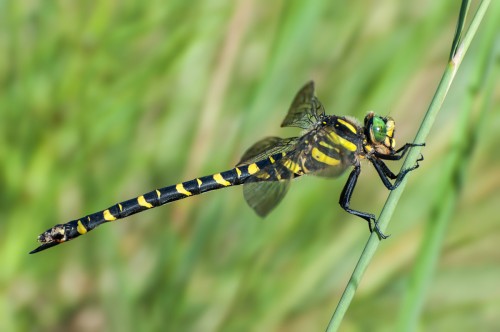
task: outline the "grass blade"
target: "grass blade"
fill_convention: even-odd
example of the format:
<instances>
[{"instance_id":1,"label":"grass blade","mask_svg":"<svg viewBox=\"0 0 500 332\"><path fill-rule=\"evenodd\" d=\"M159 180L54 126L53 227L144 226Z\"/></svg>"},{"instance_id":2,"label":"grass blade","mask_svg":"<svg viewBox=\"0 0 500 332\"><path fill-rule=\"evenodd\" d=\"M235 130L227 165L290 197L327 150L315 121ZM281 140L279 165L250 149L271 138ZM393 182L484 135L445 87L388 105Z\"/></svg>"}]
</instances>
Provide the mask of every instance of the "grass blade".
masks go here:
<instances>
[{"instance_id":1,"label":"grass blade","mask_svg":"<svg viewBox=\"0 0 500 332\"><path fill-rule=\"evenodd\" d=\"M460 10L459 16L455 33L449 58L451 59L455 56L456 52L461 40L462 33L464 28L467 15L470 5L470 1L463 1Z\"/></svg>"},{"instance_id":2,"label":"grass blade","mask_svg":"<svg viewBox=\"0 0 500 332\"><path fill-rule=\"evenodd\" d=\"M481 2L468 30L462 38L462 32L469 1L464 0L461 9L455 37L452 46L452 56L444 72L436 91L415 138L413 143L420 143L424 142L429 133L433 123L442 105L457 71L474 36L480 23L484 16L490 2L491 1L487 0ZM369 239L354 270L327 328L327 331L337 331L349 305L353 298L360 281L380 242L376 234L372 234ZM406 182L406 178L398 188L394 190L390 193L381 213L379 219L379 228L384 232L404 189ZM420 148L413 148L409 152L402 167L404 169L412 166L416 161L420 153Z\"/></svg>"},{"instance_id":3,"label":"grass blade","mask_svg":"<svg viewBox=\"0 0 500 332\"><path fill-rule=\"evenodd\" d=\"M462 108L452 144L455 148L449 154L444 165L442 173L442 184L437 184L435 188L440 188L440 193L436 196L442 198L434 204L433 213L434 217L429 219L423 241L409 284L408 290L401 309L398 330L405 331L410 331L414 330L423 307L441 250L447 227L456 210L457 204L463 189L464 177L473 159L471 156L478 147L480 128L484 126L485 115L490 107L489 101L492 97L498 70L498 66L492 66L494 59L492 49L499 26L498 22L490 22L486 32L487 38L483 38L482 44L478 47L481 51L482 58L475 62L476 70L480 74L470 80L469 86L465 91L469 91ZM474 105L478 105L479 112L474 122L472 118L475 109ZM492 12L500 10L500 6L496 6ZM481 81L485 83L481 87Z\"/></svg>"}]
</instances>

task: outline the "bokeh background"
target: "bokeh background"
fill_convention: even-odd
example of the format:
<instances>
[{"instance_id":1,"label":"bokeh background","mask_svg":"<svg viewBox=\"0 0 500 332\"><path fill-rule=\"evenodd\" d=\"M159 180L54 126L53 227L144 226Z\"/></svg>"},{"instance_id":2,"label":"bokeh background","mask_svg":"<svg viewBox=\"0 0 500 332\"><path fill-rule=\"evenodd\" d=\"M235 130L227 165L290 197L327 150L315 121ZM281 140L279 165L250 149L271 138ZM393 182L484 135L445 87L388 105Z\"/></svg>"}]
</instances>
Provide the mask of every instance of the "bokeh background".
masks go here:
<instances>
[{"instance_id":1,"label":"bokeh background","mask_svg":"<svg viewBox=\"0 0 500 332\"><path fill-rule=\"evenodd\" d=\"M27 253L37 245L36 236L53 225L74 219L153 189L231 168L248 146L266 135L294 136L299 131L278 128L295 93L307 80L315 79L318 95L329 113L361 118L370 110L395 117L399 144L413 139L445 67L460 5L457 1L270 1L256 0L224 1L104 1L99 2L45 1L9 1L0 3L0 312L0 331L324 331L369 234L365 223L341 210L337 202L347 174L336 180L307 177L294 182L285 200L263 221L246 204L238 186L198 196L107 224L79 239L33 256ZM425 161L411 176L387 231L392 236L383 242L363 279L341 328L345 331L395 331L404 314L421 245L442 213L443 199L451 196L434 269L421 300L416 330L492 330L500 325L500 250L500 221L499 84L499 35L498 2L491 7L463 63L424 148ZM373 169L366 163L351 206L378 214L388 194Z\"/></svg>"}]
</instances>

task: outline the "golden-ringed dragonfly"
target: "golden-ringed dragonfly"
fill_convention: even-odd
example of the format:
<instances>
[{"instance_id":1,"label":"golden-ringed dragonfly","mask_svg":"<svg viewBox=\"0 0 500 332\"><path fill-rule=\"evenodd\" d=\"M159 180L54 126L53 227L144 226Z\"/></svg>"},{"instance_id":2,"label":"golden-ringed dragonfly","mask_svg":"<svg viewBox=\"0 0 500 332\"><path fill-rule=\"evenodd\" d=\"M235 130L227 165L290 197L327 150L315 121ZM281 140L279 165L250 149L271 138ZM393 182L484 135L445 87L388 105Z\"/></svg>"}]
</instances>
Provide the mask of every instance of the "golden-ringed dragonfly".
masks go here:
<instances>
[{"instance_id":1,"label":"golden-ringed dragonfly","mask_svg":"<svg viewBox=\"0 0 500 332\"><path fill-rule=\"evenodd\" d=\"M66 223L56 225L39 236L40 246L29 253L36 253L76 238L87 233L103 223L110 222L162 205L209 191L242 184L245 199L259 216L266 216L284 197L289 187L291 179L308 174L326 177L337 177L349 167L353 168L341 193L339 203L344 210L367 221L371 232L375 231L380 238L387 238L379 229L375 215L350 208L350 201L361 170L360 161L365 159L372 163L385 186L390 190L395 189L409 172L419 167L418 163L422 158L412 167L395 174L387 167L383 160L400 160L412 146L423 146L423 144L406 144L399 149L395 150L395 121L389 117L382 117L370 112L366 115L363 126L355 118L330 115L325 115L324 107L314 94L314 84L311 80L297 93L281 126L302 128L304 132L303 136L290 138L268 137L257 142L245 152L236 167L226 171L202 177L151 191L135 198L116 204L106 209Z\"/></svg>"}]
</instances>

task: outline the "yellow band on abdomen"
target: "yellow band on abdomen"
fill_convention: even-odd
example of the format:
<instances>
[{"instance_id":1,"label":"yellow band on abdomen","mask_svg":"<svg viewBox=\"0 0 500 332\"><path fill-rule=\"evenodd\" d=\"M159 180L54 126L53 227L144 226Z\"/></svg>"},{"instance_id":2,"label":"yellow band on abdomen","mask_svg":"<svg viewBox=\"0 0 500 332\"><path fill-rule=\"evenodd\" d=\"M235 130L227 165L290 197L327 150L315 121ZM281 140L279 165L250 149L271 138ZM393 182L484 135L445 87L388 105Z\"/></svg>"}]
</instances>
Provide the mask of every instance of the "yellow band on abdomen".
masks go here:
<instances>
[{"instance_id":1,"label":"yellow band on abdomen","mask_svg":"<svg viewBox=\"0 0 500 332\"><path fill-rule=\"evenodd\" d=\"M177 192L178 192L187 196L191 196L192 194L191 192L187 191L184 187L182 183L180 183L176 185L176 188Z\"/></svg>"},{"instance_id":2,"label":"yellow band on abdomen","mask_svg":"<svg viewBox=\"0 0 500 332\"><path fill-rule=\"evenodd\" d=\"M148 208L152 208L153 206L153 205L149 203L145 200L144 196L139 196L137 199L138 204L141 206Z\"/></svg>"},{"instance_id":3,"label":"yellow band on abdomen","mask_svg":"<svg viewBox=\"0 0 500 332\"><path fill-rule=\"evenodd\" d=\"M224 179L220 173L218 173L213 175L214 180L219 184L223 186L230 186L231 184L230 182Z\"/></svg>"}]
</instances>

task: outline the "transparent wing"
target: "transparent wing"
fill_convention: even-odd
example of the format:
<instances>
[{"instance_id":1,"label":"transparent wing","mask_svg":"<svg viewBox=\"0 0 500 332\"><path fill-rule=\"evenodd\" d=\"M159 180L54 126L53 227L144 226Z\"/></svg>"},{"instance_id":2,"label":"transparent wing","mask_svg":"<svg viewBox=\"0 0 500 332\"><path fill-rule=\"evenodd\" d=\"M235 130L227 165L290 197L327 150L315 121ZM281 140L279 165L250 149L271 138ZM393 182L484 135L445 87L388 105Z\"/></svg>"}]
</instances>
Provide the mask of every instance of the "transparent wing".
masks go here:
<instances>
[{"instance_id":1,"label":"transparent wing","mask_svg":"<svg viewBox=\"0 0 500 332\"><path fill-rule=\"evenodd\" d=\"M339 177L345 170L347 168L343 166L345 165L340 164L337 166L332 166L326 167L322 169L319 169L313 172L311 172L311 176L312 175L320 177L335 178Z\"/></svg>"},{"instance_id":2,"label":"transparent wing","mask_svg":"<svg viewBox=\"0 0 500 332\"><path fill-rule=\"evenodd\" d=\"M287 192L290 185L290 181L293 177L294 173L285 166L286 161L290 158L285 157L263 168L248 178L243 185L243 191L245 199L251 208L252 207L258 215L263 217L267 215L273 208L279 204Z\"/></svg>"},{"instance_id":3,"label":"transparent wing","mask_svg":"<svg viewBox=\"0 0 500 332\"><path fill-rule=\"evenodd\" d=\"M262 160L268 157L279 153L292 151L300 138L294 137L285 139L277 137L267 137L257 142L248 149L243 155L237 165L242 165L252 163L257 161Z\"/></svg>"},{"instance_id":4,"label":"transparent wing","mask_svg":"<svg viewBox=\"0 0 500 332\"><path fill-rule=\"evenodd\" d=\"M298 91L290 107L287 115L283 121L280 127L298 127L304 129L309 129L321 120L322 116L324 116L325 112L324 108L320 101L314 96L314 82L310 81Z\"/></svg>"},{"instance_id":5,"label":"transparent wing","mask_svg":"<svg viewBox=\"0 0 500 332\"><path fill-rule=\"evenodd\" d=\"M279 204L287 192L290 185L290 181L282 180L283 181L260 182L252 182L244 184L243 189L244 197L248 204L259 216L264 217L275 207Z\"/></svg>"}]
</instances>

